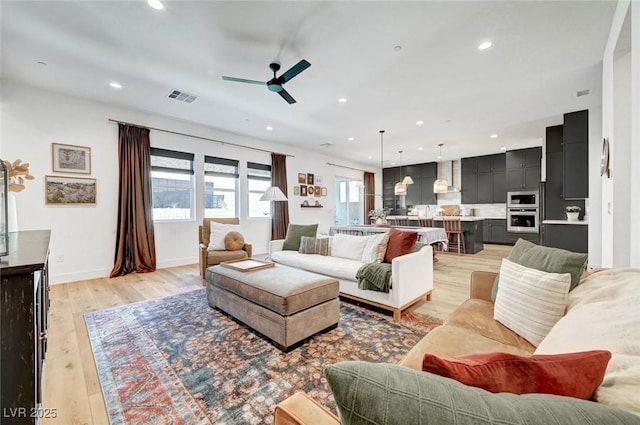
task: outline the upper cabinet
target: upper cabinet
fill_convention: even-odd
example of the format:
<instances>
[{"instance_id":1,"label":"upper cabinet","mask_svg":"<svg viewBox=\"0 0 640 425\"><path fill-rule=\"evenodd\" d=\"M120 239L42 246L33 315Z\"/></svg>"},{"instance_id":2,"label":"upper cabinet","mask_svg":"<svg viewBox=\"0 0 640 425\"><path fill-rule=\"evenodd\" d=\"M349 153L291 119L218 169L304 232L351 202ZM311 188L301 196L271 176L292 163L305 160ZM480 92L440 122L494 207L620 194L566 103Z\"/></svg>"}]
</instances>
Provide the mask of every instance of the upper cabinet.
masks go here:
<instances>
[{"instance_id":1,"label":"upper cabinet","mask_svg":"<svg viewBox=\"0 0 640 425\"><path fill-rule=\"evenodd\" d=\"M563 139L563 195L566 200L584 199L588 197L589 188L588 181L588 110L585 110L564 114Z\"/></svg>"},{"instance_id":2,"label":"upper cabinet","mask_svg":"<svg viewBox=\"0 0 640 425\"><path fill-rule=\"evenodd\" d=\"M462 204L506 203L505 167L506 169L505 154L496 154L477 157L464 158L461 160L462 196Z\"/></svg>"},{"instance_id":3,"label":"upper cabinet","mask_svg":"<svg viewBox=\"0 0 640 425\"><path fill-rule=\"evenodd\" d=\"M508 191L529 190L537 190L541 175L541 161L542 151L541 147L530 148L506 152L506 185Z\"/></svg>"},{"instance_id":4,"label":"upper cabinet","mask_svg":"<svg viewBox=\"0 0 640 425\"><path fill-rule=\"evenodd\" d=\"M401 171L399 167L383 168L383 207L395 210L400 208L399 197L395 196L394 191L395 184L406 176L411 176L415 184L407 185L407 194L405 199L405 203L407 207L416 205L437 204L436 196L433 192L433 184L437 177L437 165L435 162L403 166Z\"/></svg>"}]
</instances>

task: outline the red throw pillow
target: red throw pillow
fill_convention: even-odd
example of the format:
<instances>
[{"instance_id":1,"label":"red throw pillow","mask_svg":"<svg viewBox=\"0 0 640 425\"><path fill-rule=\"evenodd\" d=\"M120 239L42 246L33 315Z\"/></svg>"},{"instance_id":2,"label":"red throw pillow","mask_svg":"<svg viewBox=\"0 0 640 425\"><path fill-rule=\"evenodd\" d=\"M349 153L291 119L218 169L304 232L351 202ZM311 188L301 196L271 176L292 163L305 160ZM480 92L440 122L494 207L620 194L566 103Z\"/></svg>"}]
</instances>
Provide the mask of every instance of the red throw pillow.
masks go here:
<instances>
[{"instance_id":1,"label":"red throw pillow","mask_svg":"<svg viewBox=\"0 0 640 425\"><path fill-rule=\"evenodd\" d=\"M417 232L411 231L402 231L391 228L389 232L389 237L384 258L384 262L391 263L394 257L395 258L412 252L418 236Z\"/></svg>"},{"instance_id":2,"label":"red throw pillow","mask_svg":"<svg viewBox=\"0 0 640 425\"><path fill-rule=\"evenodd\" d=\"M476 354L451 358L443 358L428 353L423 356L422 370L442 376L451 378L467 385L482 388L493 393L504 392L517 394L542 393L573 397L588 400L592 398L594 392L602 382L607 365L611 357L611 352L603 350L594 350L567 354L523 356L502 352Z\"/></svg>"}]
</instances>

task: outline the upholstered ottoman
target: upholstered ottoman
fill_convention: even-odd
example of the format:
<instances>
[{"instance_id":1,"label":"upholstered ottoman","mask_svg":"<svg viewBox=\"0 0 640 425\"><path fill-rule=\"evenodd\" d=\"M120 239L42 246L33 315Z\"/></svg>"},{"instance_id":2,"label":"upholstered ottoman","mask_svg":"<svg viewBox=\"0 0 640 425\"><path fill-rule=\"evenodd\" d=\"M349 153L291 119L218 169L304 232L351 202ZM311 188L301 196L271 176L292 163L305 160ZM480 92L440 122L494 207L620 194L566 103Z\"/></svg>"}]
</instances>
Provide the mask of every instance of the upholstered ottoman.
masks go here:
<instances>
[{"instance_id":1,"label":"upholstered ottoman","mask_svg":"<svg viewBox=\"0 0 640 425\"><path fill-rule=\"evenodd\" d=\"M278 348L287 351L296 347L307 338L321 331L336 327L339 320L339 285L336 279L277 264L273 267L251 271L241 271L218 265L209 267L206 272L208 304L223 311L272 340Z\"/></svg>"}]
</instances>

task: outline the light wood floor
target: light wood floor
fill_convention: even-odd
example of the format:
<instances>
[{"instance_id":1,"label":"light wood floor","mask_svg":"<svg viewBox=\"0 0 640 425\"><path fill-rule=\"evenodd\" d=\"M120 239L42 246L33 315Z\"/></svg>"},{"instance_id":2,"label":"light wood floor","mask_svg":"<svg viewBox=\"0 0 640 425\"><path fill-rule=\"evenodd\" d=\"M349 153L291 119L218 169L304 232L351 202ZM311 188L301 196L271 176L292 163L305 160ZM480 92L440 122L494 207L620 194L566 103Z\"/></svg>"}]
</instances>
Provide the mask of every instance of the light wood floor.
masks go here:
<instances>
[{"instance_id":1,"label":"light wood floor","mask_svg":"<svg viewBox=\"0 0 640 425\"><path fill-rule=\"evenodd\" d=\"M83 316L87 312L170 295L203 287L197 265L191 265L161 270L147 274L135 274L113 279L105 278L82 281L52 286L48 347L46 359L44 394L44 408L56 409L57 417L53 419L45 419L43 424L88 425L108 425L108 419ZM508 255L511 246L485 245L485 250L475 255L438 254L439 261L434 264L434 290L431 302L421 301L413 311L442 318L446 317L454 308L468 298L469 278L473 270L498 271L501 259Z\"/></svg>"}]
</instances>

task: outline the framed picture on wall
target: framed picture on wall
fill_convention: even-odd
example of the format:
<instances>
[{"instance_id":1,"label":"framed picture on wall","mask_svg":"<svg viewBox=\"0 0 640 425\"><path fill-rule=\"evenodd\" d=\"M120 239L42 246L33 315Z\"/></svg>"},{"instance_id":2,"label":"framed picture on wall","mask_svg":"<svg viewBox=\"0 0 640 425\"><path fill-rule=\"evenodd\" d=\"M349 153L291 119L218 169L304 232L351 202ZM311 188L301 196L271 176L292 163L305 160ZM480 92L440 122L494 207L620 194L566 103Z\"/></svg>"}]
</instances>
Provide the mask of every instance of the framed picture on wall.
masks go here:
<instances>
[{"instance_id":1,"label":"framed picture on wall","mask_svg":"<svg viewBox=\"0 0 640 425\"><path fill-rule=\"evenodd\" d=\"M327 189L326 187L322 187L321 190L321 196L327 196Z\"/></svg>"},{"instance_id":2,"label":"framed picture on wall","mask_svg":"<svg viewBox=\"0 0 640 425\"><path fill-rule=\"evenodd\" d=\"M321 189L323 189L319 186L315 186L314 193L316 197L320 197L321 195Z\"/></svg>"},{"instance_id":3,"label":"framed picture on wall","mask_svg":"<svg viewBox=\"0 0 640 425\"><path fill-rule=\"evenodd\" d=\"M91 148L89 147L52 143L52 172L68 173L91 174Z\"/></svg>"},{"instance_id":4,"label":"framed picture on wall","mask_svg":"<svg viewBox=\"0 0 640 425\"><path fill-rule=\"evenodd\" d=\"M307 186L305 185L301 185L300 188L300 196L307 196Z\"/></svg>"},{"instance_id":5,"label":"framed picture on wall","mask_svg":"<svg viewBox=\"0 0 640 425\"><path fill-rule=\"evenodd\" d=\"M317 185L322 186L323 182L323 177L319 175L316 175L315 178L314 184Z\"/></svg>"},{"instance_id":6,"label":"framed picture on wall","mask_svg":"<svg viewBox=\"0 0 640 425\"><path fill-rule=\"evenodd\" d=\"M69 177L53 176L45 176L45 203L49 205L96 205L97 199L97 186L96 179L92 178Z\"/></svg>"},{"instance_id":7,"label":"framed picture on wall","mask_svg":"<svg viewBox=\"0 0 640 425\"><path fill-rule=\"evenodd\" d=\"M294 195L300 195L300 186L294 186Z\"/></svg>"},{"instance_id":8,"label":"framed picture on wall","mask_svg":"<svg viewBox=\"0 0 640 425\"><path fill-rule=\"evenodd\" d=\"M314 185L314 174L308 173L307 174L307 182L306 180L307 185Z\"/></svg>"},{"instance_id":9,"label":"framed picture on wall","mask_svg":"<svg viewBox=\"0 0 640 425\"><path fill-rule=\"evenodd\" d=\"M307 175L304 173L298 173L298 183L301 184L306 184L307 180Z\"/></svg>"},{"instance_id":10,"label":"framed picture on wall","mask_svg":"<svg viewBox=\"0 0 640 425\"><path fill-rule=\"evenodd\" d=\"M313 186L307 186L307 195L310 196L314 194L314 191L315 187Z\"/></svg>"}]
</instances>

